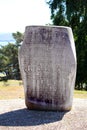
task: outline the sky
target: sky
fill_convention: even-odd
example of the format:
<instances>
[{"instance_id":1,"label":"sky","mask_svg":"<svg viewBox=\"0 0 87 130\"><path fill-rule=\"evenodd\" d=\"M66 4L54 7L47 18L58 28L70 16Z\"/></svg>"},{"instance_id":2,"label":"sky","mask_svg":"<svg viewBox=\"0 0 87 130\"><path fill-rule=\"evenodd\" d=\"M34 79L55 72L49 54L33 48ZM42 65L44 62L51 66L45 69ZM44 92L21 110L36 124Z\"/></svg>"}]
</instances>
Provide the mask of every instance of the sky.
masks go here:
<instances>
[{"instance_id":1,"label":"sky","mask_svg":"<svg viewBox=\"0 0 87 130\"><path fill-rule=\"evenodd\" d=\"M46 0L0 0L0 33L12 33L17 31L24 32L25 28L25 26L32 25L45 25L49 23L51 23L50 16L50 14L51 16L49 7L46 3Z\"/></svg>"}]
</instances>

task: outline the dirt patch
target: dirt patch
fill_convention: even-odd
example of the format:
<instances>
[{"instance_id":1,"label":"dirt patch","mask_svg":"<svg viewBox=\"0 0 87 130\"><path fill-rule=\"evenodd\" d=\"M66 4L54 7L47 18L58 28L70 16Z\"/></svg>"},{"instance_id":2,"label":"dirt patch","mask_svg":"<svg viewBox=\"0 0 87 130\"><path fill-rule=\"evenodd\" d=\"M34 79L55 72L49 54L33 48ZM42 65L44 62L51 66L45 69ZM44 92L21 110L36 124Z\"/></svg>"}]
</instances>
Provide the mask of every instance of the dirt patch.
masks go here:
<instances>
[{"instance_id":1,"label":"dirt patch","mask_svg":"<svg viewBox=\"0 0 87 130\"><path fill-rule=\"evenodd\" d=\"M73 103L73 107L71 111L66 113L67 112L63 112L41 111L37 111L27 110L24 101L24 99L13 99L11 100L0 100L0 130L87 130L87 99L74 99Z\"/></svg>"}]
</instances>

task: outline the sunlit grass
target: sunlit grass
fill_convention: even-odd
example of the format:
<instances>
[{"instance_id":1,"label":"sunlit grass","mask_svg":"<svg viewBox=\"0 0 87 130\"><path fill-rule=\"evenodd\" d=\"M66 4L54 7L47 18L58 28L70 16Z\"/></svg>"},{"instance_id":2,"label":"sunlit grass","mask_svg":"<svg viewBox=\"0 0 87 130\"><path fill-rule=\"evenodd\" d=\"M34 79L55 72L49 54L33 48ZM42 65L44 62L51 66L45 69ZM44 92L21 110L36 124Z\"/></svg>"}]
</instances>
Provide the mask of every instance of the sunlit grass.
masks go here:
<instances>
[{"instance_id":1,"label":"sunlit grass","mask_svg":"<svg viewBox=\"0 0 87 130\"><path fill-rule=\"evenodd\" d=\"M84 90L80 91L82 90L74 90L74 97L77 98L87 98L87 91L82 91Z\"/></svg>"},{"instance_id":2,"label":"sunlit grass","mask_svg":"<svg viewBox=\"0 0 87 130\"><path fill-rule=\"evenodd\" d=\"M14 80L10 80L6 82L0 82L0 99L13 99L20 98L24 98L24 91L22 83L22 81Z\"/></svg>"},{"instance_id":3,"label":"sunlit grass","mask_svg":"<svg viewBox=\"0 0 87 130\"><path fill-rule=\"evenodd\" d=\"M24 98L24 90L23 85L21 80L9 80L6 82L0 81L0 99L11 99ZM87 91L84 91L74 90L74 98L86 98L87 100Z\"/></svg>"}]
</instances>

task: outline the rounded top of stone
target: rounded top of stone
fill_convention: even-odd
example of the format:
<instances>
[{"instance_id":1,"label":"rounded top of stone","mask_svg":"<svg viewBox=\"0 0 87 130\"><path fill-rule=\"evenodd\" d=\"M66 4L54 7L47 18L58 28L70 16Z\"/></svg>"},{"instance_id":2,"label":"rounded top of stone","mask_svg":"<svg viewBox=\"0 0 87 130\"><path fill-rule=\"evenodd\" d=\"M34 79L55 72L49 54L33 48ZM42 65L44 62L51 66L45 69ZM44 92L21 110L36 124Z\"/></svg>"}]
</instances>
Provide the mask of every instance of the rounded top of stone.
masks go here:
<instances>
[{"instance_id":1,"label":"rounded top of stone","mask_svg":"<svg viewBox=\"0 0 87 130\"><path fill-rule=\"evenodd\" d=\"M67 29L71 29L71 27L65 26L61 26L49 25L30 25L25 27L27 28L25 29L32 27L36 27L39 28L37 27L43 28L41 27L48 28L56 28Z\"/></svg>"}]
</instances>

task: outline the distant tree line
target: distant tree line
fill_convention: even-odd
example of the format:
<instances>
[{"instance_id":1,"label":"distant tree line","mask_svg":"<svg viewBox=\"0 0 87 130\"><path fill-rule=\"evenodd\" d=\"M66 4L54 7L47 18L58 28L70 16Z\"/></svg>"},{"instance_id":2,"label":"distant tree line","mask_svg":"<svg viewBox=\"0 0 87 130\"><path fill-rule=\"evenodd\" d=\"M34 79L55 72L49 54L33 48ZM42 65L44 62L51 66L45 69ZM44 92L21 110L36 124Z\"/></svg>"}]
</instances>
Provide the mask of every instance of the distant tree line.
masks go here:
<instances>
[{"instance_id":1,"label":"distant tree line","mask_svg":"<svg viewBox=\"0 0 87 130\"><path fill-rule=\"evenodd\" d=\"M72 28L74 35L75 42L77 55L77 70L76 83L75 88L81 90L85 89L86 91L87 89L87 0L47 0L47 2L50 8L51 12L51 18L54 25L66 26L70 26Z\"/></svg>"}]
</instances>

